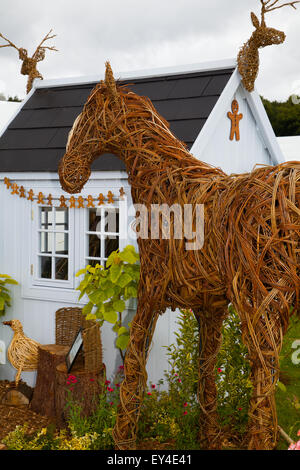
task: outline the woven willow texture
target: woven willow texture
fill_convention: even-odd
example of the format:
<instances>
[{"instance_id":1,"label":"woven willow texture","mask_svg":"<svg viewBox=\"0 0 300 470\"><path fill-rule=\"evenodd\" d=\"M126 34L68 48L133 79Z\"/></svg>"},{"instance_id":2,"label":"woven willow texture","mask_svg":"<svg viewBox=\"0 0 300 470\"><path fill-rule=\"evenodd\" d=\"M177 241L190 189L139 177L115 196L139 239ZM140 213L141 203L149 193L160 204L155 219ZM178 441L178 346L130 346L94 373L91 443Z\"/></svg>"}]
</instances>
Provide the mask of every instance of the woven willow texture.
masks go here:
<instances>
[{"instance_id":1,"label":"woven willow texture","mask_svg":"<svg viewBox=\"0 0 300 470\"><path fill-rule=\"evenodd\" d=\"M28 53L26 49L22 48L19 48L8 39L0 33L0 38L4 39L8 43L0 46L0 48L8 47L12 47L16 49L19 53L19 59L22 61L21 72L22 75L28 75L27 85L26 88L26 92L29 93L32 88L33 82L36 78L43 79L43 77L37 69L38 62L43 61L45 57L46 50L58 51L54 46L45 46L44 43L49 40L57 36L55 35L51 35L52 29L43 39L36 49L32 57L28 57Z\"/></svg>"},{"instance_id":2,"label":"woven willow texture","mask_svg":"<svg viewBox=\"0 0 300 470\"><path fill-rule=\"evenodd\" d=\"M14 333L12 340L9 346L7 351L7 355L8 359L12 365L17 371L15 378L15 383L17 387L18 385L22 371L32 371L37 369L38 359L38 347L40 344L34 340L29 338L24 334L23 330L23 326L19 320L10 320L2 323L11 327Z\"/></svg>"},{"instance_id":3,"label":"woven willow texture","mask_svg":"<svg viewBox=\"0 0 300 470\"><path fill-rule=\"evenodd\" d=\"M101 335L99 323L92 320L86 320L81 308L75 307L65 307L56 311L56 325L55 329L56 333L56 344L68 346L71 346L80 328L82 328L83 347L84 369L87 371L99 371L103 369L103 359Z\"/></svg>"},{"instance_id":4,"label":"woven willow texture","mask_svg":"<svg viewBox=\"0 0 300 470\"><path fill-rule=\"evenodd\" d=\"M277 422L274 398L274 391L279 372L279 357L283 337L288 325L292 307L298 312L300 288L299 279L300 249L299 245L300 223L300 162L289 162L274 167L266 166L258 167L248 174L228 176L222 171L194 158L170 131L168 123L159 115L148 98L138 96L125 87L116 86L108 63L106 79L95 87L76 122L69 139L67 150L58 168L62 187L70 193L80 192L89 177L91 163L103 153L113 153L124 161L131 186L133 203L143 204L150 209L152 204L180 205L191 204L195 213L197 204L204 204L205 228L204 246L200 249L186 250L186 239L164 239L161 231L158 239L151 239L150 224L147 230L148 238L138 238L141 266L137 312L131 324L130 342L125 356L125 377L120 390L121 404L114 432L116 447L120 449L135 449L136 432L139 414L147 379L146 364L149 347L158 316L168 308L192 308L200 324L201 352L199 387L199 401L203 412L201 430L207 447L216 448L219 444L220 429L217 423L215 373L216 355L221 343L221 328L229 302L233 303L241 318L243 339L249 350L254 391L250 406L249 449L272 449L277 440Z\"/></svg>"},{"instance_id":5,"label":"woven willow texture","mask_svg":"<svg viewBox=\"0 0 300 470\"><path fill-rule=\"evenodd\" d=\"M247 91L252 92L254 88L255 81L258 75L259 67L259 49L272 45L278 45L284 42L286 37L284 32L266 26L265 20L265 16L267 13L285 6L290 6L296 9L295 4L299 3L299 1L295 1L287 3L281 4L279 0L269 1L271 0L260 0L261 6L261 22L253 12L251 14L251 20L255 29L250 38L242 47L239 52L237 60L239 73L241 74L243 84Z\"/></svg>"}]
</instances>

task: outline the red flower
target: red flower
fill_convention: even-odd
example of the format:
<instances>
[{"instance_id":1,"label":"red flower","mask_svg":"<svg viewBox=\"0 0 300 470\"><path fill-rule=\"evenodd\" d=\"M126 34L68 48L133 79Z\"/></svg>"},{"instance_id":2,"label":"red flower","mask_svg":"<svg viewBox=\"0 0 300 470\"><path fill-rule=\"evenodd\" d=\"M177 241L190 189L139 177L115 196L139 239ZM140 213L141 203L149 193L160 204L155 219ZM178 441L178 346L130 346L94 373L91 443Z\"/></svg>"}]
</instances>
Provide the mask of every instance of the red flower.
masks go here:
<instances>
[{"instance_id":1,"label":"red flower","mask_svg":"<svg viewBox=\"0 0 300 470\"><path fill-rule=\"evenodd\" d=\"M222 371L222 369L220 368L218 368L218 373L221 373Z\"/></svg>"},{"instance_id":2,"label":"red flower","mask_svg":"<svg viewBox=\"0 0 300 470\"><path fill-rule=\"evenodd\" d=\"M187 415L188 413L189 412L185 411L184 410L183 415Z\"/></svg>"},{"instance_id":3,"label":"red flower","mask_svg":"<svg viewBox=\"0 0 300 470\"><path fill-rule=\"evenodd\" d=\"M110 402L111 407L114 403L115 402Z\"/></svg>"},{"instance_id":4,"label":"red flower","mask_svg":"<svg viewBox=\"0 0 300 470\"><path fill-rule=\"evenodd\" d=\"M124 365L120 365L122 366L119 366L119 370L124 370Z\"/></svg>"},{"instance_id":5,"label":"red flower","mask_svg":"<svg viewBox=\"0 0 300 470\"><path fill-rule=\"evenodd\" d=\"M119 388L120 387L120 383L116 383L115 386Z\"/></svg>"},{"instance_id":6,"label":"red flower","mask_svg":"<svg viewBox=\"0 0 300 470\"><path fill-rule=\"evenodd\" d=\"M110 381L109 380L105 380L105 385L109 385L110 383Z\"/></svg>"},{"instance_id":7,"label":"red flower","mask_svg":"<svg viewBox=\"0 0 300 470\"><path fill-rule=\"evenodd\" d=\"M238 411L242 411L242 410L241 406L239 409L238 407Z\"/></svg>"},{"instance_id":8,"label":"red flower","mask_svg":"<svg viewBox=\"0 0 300 470\"><path fill-rule=\"evenodd\" d=\"M182 383L182 381L179 377L178 382L181 383Z\"/></svg>"},{"instance_id":9,"label":"red flower","mask_svg":"<svg viewBox=\"0 0 300 470\"><path fill-rule=\"evenodd\" d=\"M185 407L189 406L188 405L188 403L186 402L182 405Z\"/></svg>"},{"instance_id":10,"label":"red flower","mask_svg":"<svg viewBox=\"0 0 300 470\"><path fill-rule=\"evenodd\" d=\"M151 396L153 394L151 392L147 392L147 395Z\"/></svg>"},{"instance_id":11,"label":"red flower","mask_svg":"<svg viewBox=\"0 0 300 470\"><path fill-rule=\"evenodd\" d=\"M157 388L156 387L155 384L152 384L151 387L153 389Z\"/></svg>"},{"instance_id":12,"label":"red flower","mask_svg":"<svg viewBox=\"0 0 300 470\"><path fill-rule=\"evenodd\" d=\"M92 378L91 377L90 381L93 382L96 380Z\"/></svg>"},{"instance_id":13,"label":"red flower","mask_svg":"<svg viewBox=\"0 0 300 470\"><path fill-rule=\"evenodd\" d=\"M114 389L110 387L107 387L107 390L110 392L112 392Z\"/></svg>"}]
</instances>

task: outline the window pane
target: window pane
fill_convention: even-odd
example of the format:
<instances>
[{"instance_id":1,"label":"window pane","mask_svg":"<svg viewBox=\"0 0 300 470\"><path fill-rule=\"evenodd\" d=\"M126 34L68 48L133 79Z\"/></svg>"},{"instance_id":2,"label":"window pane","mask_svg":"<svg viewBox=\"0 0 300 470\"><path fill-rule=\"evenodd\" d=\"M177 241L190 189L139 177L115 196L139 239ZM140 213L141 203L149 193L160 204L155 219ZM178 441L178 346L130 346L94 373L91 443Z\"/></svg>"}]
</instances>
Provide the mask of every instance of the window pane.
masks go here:
<instances>
[{"instance_id":1,"label":"window pane","mask_svg":"<svg viewBox=\"0 0 300 470\"><path fill-rule=\"evenodd\" d=\"M95 232L96 231L100 232L101 230L101 226L100 219L101 221L100 209L94 208L96 209L89 209L89 226L88 231L91 231Z\"/></svg>"},{"instance_id":2,"label":"window pane","mask_svg":"<svg viewBox=\"0 0 300 470\"><path fill-rule=\"evenodd\" d=\"M51 207L42 207L41 210L41 217L40 221L41 225L41 228L49 230L50 229L52 229L53 225L53 212Z\"/></svg>"},{"instance_id":3,"label":"window pane","mask_svg":"<svg viewBox=\"0 0 300 470\"><path fill-rule=\"evenodd\" d=\"M116 236L107 236L105 239L104 244L105 242L105 258L108 258L112 251L116 251L119 247L119 238Z\"/></svg>"},{"instance_id":4,"label":"window pane","mask_svg":"<svg viewBox=\"0 0 300 470\"><path fill-rule=\"evenodd\" d=\"M45 232L41 232L40 235L40 253L52 253L53 235L52 233Z\"/></svg>"},{"instance_id":5,"label":"window pane","mask_svg":"<svg viewBox=\"0 0 300 470\"><path fill-rule=\"evenodd\" d=\"M88 256L93 257L101 257L101 241L98 237L97 235L89 235L88 238Z\"/></svg>"},{"instance_id":6,"label":"window pane","mask_svg":"<svg viewBox=\"0 0 300 470\"><path fill-rule=\"evenodd\" d=\"M68 209L64 208L56 208L55 211L55 219L56 229L67 230L69 229L69 216Z\"/></svg>"},{"instance_id":7,"label":"window pane","mask_svg":"<svg viewBox=\"0 0 300 470\"><path fill-rule=\"evenodd\" d=\"M105 232L118 233L119 233L119 209L113 208L109 209L104 210L105 221Z\"/></svg>"},{"instance_id":8,"label":"window pane","mask_svg":"<svg viewBox=\"0 0 300 470\"><path fill-rule=\"evenodd\" d=\"M62 280L68 280L68 259L66 258L55 258L55 279Z\"/></svg>"},{"instance_id":9,"label":"window pane","mask_svg":"<svg viewBox=\"0 0 300 470\"><path fill-rule=\"evenodd\" d=\"M51 279L52 275L51 276L52 270L52 261L51 257L42 256L40 257L39 258L39 274L41 278L50 279Z\"/></svg>"},{"instance_id":10,"label":"window pane","mask_svg":"<svg viewBox=\"0 0 300 470\"><path fill-rule=\"evenodd\" d=\"M55 236L55 241L56 239L55 246L55 252L58 254L62 254L67 255L68 253L68 234L62 233L56 233Z\"/></svg>"},{"instance_id":11,"label":"window pane","mask_svg":"<svg viewBox=\"0 0 300 470\"><path fill-rule=\"evenodd\" d=\"M99 259L100 260L96 260L86 259L86 264L91 266L93 267L97 266L95 265L98 264L102 266L104 265L104 262Z\"/></svg>"}]
</instances>

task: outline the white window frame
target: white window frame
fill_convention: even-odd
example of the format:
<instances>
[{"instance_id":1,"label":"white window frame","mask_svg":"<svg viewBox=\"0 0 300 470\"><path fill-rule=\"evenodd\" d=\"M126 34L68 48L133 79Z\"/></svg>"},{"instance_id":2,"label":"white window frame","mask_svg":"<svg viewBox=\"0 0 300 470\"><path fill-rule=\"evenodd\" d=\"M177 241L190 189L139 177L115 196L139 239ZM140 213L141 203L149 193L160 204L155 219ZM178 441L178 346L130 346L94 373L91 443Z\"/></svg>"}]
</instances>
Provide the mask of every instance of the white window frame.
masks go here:
<instances>
[{"instance_id":1,"label":"white window frame","mask_svg":"<svg viewBox=\"0 0 300 470\"><path fill-rule=\"evenodd\" d=\"M85 297L78 301L79 293L77 288L81 279L74 276L78 271L86 266L85 260L84 233L83 233L85 225L84 219L87 213L87 207L78 209L70 209L74 214L74 237L73 241L74 257L70 255L73 261L74 284L73 287L66 287L66 281L58 281L60 286L51 285L47 279L39 285L34 283L34 271L31 275L31 266L34 262L33 255L35 248L36 239L32 235L32 224L36 221L31 219L37 214L38 205L36 200L32 202L23 200L24 206L24 210L22 213L22 230L24 230L24 235L21 241L22 245L21 254L22 275L20 280L22 296L23 299L32 299L55 302L58 304L63 302L69 305L84 305L86 301ZM107 194L110 189L114 195L116 203L120 202L118 197L120 188L123 187L125 191L127 203L119 206L119 221L120 227L126 227L133 216L128 216L128 208L131 203L131 192L125 172L109 172L92 174L90 180L81 196L86 200L88 195L92 195L94 199L94 204L97 208L97 199L100 193ZM47 195L51 193L54 200L58 199L63 193L68 200L70 195L63 192L57 179L57 174L50 175L44 174L37 174L30 180L25 180L21 178L22 174L11 175L11 180L17 181L19 185L23 185L27 188L32 188L35 194L40 191ZM127 240L125 234L119 238L119 247L121 251L128 244L134 244L137 249L137 244L131 238ZM113 204L104 204L109 207L113 207ZM78 231L77 227L82 227Z\"/></svg>"},{"instance_id":2,"label":"white window frame","mask_svg":"<svg viewBox=\"0 0 300 470\"><path fill-rule=\"evenodd\" d=\"M32 285L54 288L75 289L74 284L75 280L73 274L74 270L75 254L74 238L75 234L75 214L73 208L68 208L68 231L63 231L54 229L54 223L51 230L44 230L41 228L40 219L41 209L44 207L50 207L45 204L36 205L36 201L32 201L32 232L31 236L33 243L33 248L31 251L31 265ZM52 246L52 253L48 255L40 253L40 234L43 232L55 234L58 233L68 233L68 256L56 256L62 258L68 258L68 280L59 280L54 278L55 272L54 260L56 259L54 248L55 243L53 236ZM40 266L39 258L42 257L50 257L52 266L52 279L42 278L39 275ZM53 213L55 213L56 208L60 208L60 202L57 198L53 198Z\"/></svg>"}]
</instances>

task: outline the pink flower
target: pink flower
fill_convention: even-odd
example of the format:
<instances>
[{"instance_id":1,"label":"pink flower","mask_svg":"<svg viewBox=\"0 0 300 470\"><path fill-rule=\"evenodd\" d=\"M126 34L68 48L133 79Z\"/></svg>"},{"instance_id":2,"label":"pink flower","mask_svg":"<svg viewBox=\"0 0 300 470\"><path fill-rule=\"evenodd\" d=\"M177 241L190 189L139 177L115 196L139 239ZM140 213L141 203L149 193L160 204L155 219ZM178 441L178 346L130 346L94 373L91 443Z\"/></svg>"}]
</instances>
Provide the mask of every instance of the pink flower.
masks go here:
<instances>
[{"instance_id":1,"label":"pink flower","mask_svg":"<svg viewBox=\"0 0 300 470\"><path fill-rule=\"evenodd\" d=\"M114 390L112 387L107 387L107 389L110 393L111 392Z\"/></svg>"},{"instance_id":2,"label":"pink flower","mask_svg":"<svg viewBox=\"0 0 300 470\"><path fill-rule=\"evenodd\" d=\"M178 377L178 374L177 373L173 374L177 377Z\"/></svg>"},{"instance_id":3,"label":"pink flower","mask_svg":"<svg viewBox=\"0 0 300 470\"><path fill-rule=\"evenodd\" d=\"M182 381L179 377L178 382L181 383L182 383Z\"/></svg>"},{"instance_id":4,"label":"pink flower","mask_svg":"<svg viewBox=\"0 0 300 470\"><path fill-rule=\"evenodd\" d=\"M188 413L189 412L185 411L184 410L183 415L187 415Z\"/></svg>"},{"instance_id":5,"label":"pink flower","mask_svg":"<svg viewBox=\"0 0 300 470\"><path fill-rule=\"evenodd\" d=\"M109 380L105 380L105 385L109 385L110 383L110 381Z\"/></svg>"},{"instance_id":6,"label":"pink flower","mask_svg":"<svg viewBox=\"0 0 300 470\"><path fill-rule=\"evenodd\" d=\"M220 368L218 368L218 373L221 373L222 371L222 369Z\"/></svg>"},{"instance_id":7,"label":"pink flower","mask_svg":"<svg viewBox=\"0 0 300 470\"><path fill-rule=\"evenodd\" d=\"M297 435L298 436L300 436L300 430L298 430Z\"/></svg>"},{"instance_id":8,"label":"pink flower","mask_svg":"<svg viewBox=\"0 0 300 470\"><path fill-rule=\"evenodd\" d=\"M151 396L153 394L151 392L147 392L147 395Z\"/></svg>"},{"instance_id":9,"label":"pink flower","mask_svg":"<svg viewBox=\"0 0 300 470\"><path fill-rule=\"evenodd\" d=\"M295 450L300 450L300 440L296 443L296 447Z\"/></svg>"},{"instance_id":10,"label":"pink flower","mask_svg":"<svg viewBox=\"0 0 300 470\"><path fill-rule=\"evenodd\" d=\"M119 370L124 370L124 365L120 365L119 368Z\"/></svg>"},{"instance_id":11,"label":"pink flower","mask_svg":"<svg viewBox=\"0 0 300 470\"><path fill-rule=\"evenodd\" d=\"M186 402L182 405L185 407L189 406L188 405L188 403Z\"/></svg>"},{"instance_id":12,"label":"pink flower","mask_svg":"<svg viewBox=\"0 0 300 470\"><path fill-rule=\"evenodd\" d=\"M115 386L119 388L120 387L120 383L116 383Z\"/></svg>"}]
</instances>

